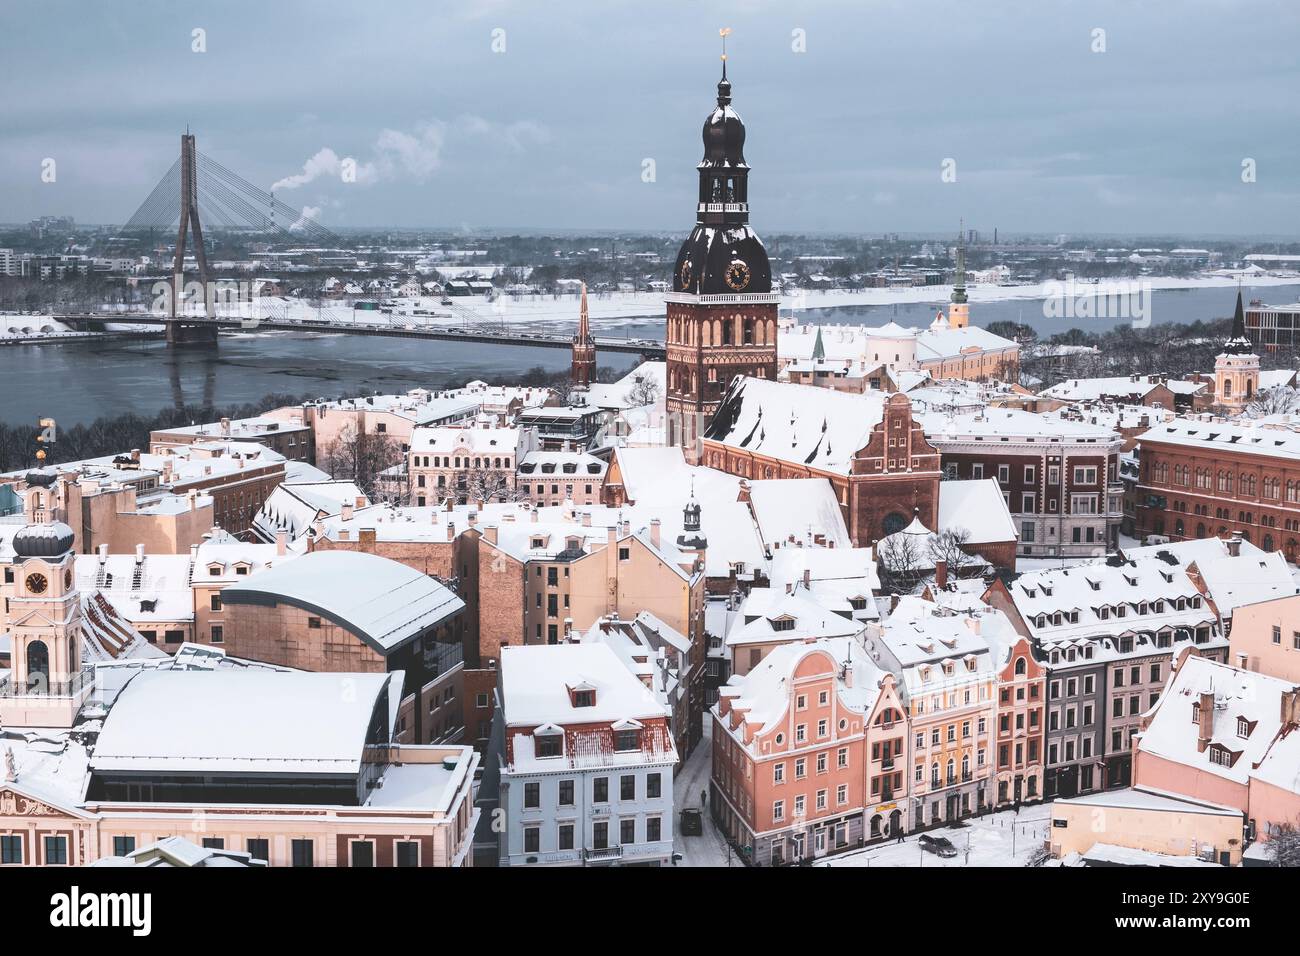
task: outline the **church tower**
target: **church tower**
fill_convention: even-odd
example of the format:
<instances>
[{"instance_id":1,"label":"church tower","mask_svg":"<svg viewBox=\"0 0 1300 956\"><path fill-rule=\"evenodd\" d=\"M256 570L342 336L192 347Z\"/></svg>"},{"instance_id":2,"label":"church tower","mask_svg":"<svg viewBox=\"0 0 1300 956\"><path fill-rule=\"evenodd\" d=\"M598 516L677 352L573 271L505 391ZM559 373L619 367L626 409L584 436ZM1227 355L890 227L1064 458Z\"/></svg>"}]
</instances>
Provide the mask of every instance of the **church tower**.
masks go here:
<instances>
[{"instance_id":1,"label":"church tower","mask_svg":"<svg viewBox=\"0 0 1300 956\"><path fill-rule=\"evenodd\" d=\"M54 520L39 498L30 524L18 531L12 539L14 591L9 601L11 628L11 671L8 691L0 700L0 719L6 727L71 727L94 681L82 672L81 647L81 604L74 577L74 532L67 524Z\"/></svg>"},{"instance_id":2,"label":"church tower","mask_svg":"<svg viewBox=\"0 0 1300 956\"><path fill-rule=\"evenodd\" d=\"M580 315L578 329L573 339L571 364L570 381L574 388L586 389L595 380L596 368L596 350L589 326L587 292L584 282L581 289Z\"/></svg>"},{"instance_id":3,"label":"church tower","mask_svg":"<svg viewBox=\"0 0 1300 956\"><path fill-rule=\"evenodd\" d=\"M948 325L952 328L966 328L969 324L969 314L966 285L965 236L963 221L956 254L956 274L948 317Z\"/></svg>"},{"instance_id":4,"label":"church tower","mask_svg":"<svg viewBox=\"0 0 1300 956\"><path fill-rule=\"evenodd\" d=\"M748 167L744 157L745 126L731 105L731 85L727 77L724 51L722 77L717 87L717 105L703 123L704 158L698 165L697 222L680 249L674 265L672 291L666 295L666 405L669 442L681 446L689 462L698 462L700 439L735 375L776 379L778 294L773 292L770 265L766 249L749 224Z\"/></svg>"},{"instance_id":5,"label":"church tower","mask_svg":"<svg viewBox=\"0 0 1300 956\"><path fill-rule=\"evenodd\" d=\"M1240 410L1255 398L1259 384L1260 361L1245 330L1242 294L1239 288L1235 309L1232 332L1215 362L1215 392L1216 404L1235 411Z\"/></svg>"}]
</instances>

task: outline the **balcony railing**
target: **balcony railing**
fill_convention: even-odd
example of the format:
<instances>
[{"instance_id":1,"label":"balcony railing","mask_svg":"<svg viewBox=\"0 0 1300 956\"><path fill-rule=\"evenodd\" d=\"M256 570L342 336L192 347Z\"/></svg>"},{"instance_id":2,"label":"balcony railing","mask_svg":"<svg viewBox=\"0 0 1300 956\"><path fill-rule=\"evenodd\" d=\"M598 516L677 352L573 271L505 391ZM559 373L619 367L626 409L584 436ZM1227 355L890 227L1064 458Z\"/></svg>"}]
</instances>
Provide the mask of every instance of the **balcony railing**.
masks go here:
<instances>
[{"instance_id":1,"label":"balcony railing","mask_svg":"<svg viewBox=\"0 0 1300 956\"><path fill-rule=\"evenodd\" d=\"M583 854L585 862L592 863L614 862L621 859L623 855L623 848L621 844L597 849L584 848Z\"/></svg>"},{"instance_id":2,"label":"balcony railing","mask_svg":"<svg viewBox=\"0 0 1300 956\"><path fill-rule=\"evenodd\" d=\"M68 698L76 696L93 685L94 679L94 668L86 665L71 681L49 682L39 679L31 679L24 685L19 684L9 678L0 681L0 698L31 697L51 697Z\"/></svg>"}]
</instances>

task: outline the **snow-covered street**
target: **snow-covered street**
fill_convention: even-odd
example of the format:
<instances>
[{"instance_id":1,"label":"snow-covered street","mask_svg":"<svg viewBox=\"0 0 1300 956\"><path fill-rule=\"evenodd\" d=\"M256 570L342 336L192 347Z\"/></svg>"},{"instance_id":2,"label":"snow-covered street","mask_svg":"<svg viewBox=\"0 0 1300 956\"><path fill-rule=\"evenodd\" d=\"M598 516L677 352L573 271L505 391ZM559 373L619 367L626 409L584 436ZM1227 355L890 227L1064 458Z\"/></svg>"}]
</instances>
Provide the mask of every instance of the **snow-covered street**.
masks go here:
<instances>
[{"instance_id":1,"label":"snow-covered street","mask_svg":"<svg viewBox=\"0 0 1300 956\"><path fill-rule=\"evenodd\" d=\"M674 851L683 855L677 866L709 867L744 866L730 850L724 838L714 825L706 805L701 806L701 793L707 791L711 770L711 736L706 733L674 780ZM683 807L703 807L703 833L698 836L683 836L680 830L680 812Z\"/></svg>"},{"instance_id":2,"label":"snow-covered street","mask_svg":"<svg viewBox=\"0 0 1300 956\"><path fill-rule=\"evenodd\" d=\"M1025 866L1044 843L1050 823L1050 809L1041 805L1022 809L1019 813L1006 811L967 821L965 826L947 827L926 832L933 838L947 837L957 849L959 855L945 859L922 849L918 834L910 834L900 842L887 842L824 859L818 865L830 866L875 867L1002 867Z\"/></svg>"}]
</instances>

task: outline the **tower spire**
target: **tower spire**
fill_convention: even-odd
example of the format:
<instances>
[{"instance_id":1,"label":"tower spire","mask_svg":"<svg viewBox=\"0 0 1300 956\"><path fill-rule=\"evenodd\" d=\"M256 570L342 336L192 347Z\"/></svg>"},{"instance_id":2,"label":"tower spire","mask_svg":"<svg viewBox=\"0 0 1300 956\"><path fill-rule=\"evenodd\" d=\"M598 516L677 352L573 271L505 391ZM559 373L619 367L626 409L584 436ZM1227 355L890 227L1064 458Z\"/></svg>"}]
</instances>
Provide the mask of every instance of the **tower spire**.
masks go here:
<instances>
[{"instance_id":1,"label":"tower spire","mask_svg":"<svg viewBox=\"0 0 1300 956\"><path fill-rule=\"evenodd\" d=\"M966 285L965 254L965 239L964 218L959 221L959 241L956 254L956 275L951 300L955 304L963 304L967 302Z\"/></svg>"},{"instance_id":2,"label":"tower spire","mask_svg":"<svg viewBox=\"0 0 1300 956\"><path fill-rule=\"evenodd\" d=\"M577 331L572 341L570 382L574 388L585 389L594 381L596 369L596 351L593 337L590 332L587 293L584 281L581 286L580 313Z\"/></svg>"},{"instance_id":3,"label":"tower spire","mask_svg":"<svg viewBox=\"0 0 1300 956\"><path fill-rule=\"evenodd\" d=\"M726 69L727 65L726 38L732 31L730 27L726 27L719 30L722 47L721 57L722 65L722 74L718 86L718 106L727 106L731 99L731 88Z\"/></svg>"}]
</instances>

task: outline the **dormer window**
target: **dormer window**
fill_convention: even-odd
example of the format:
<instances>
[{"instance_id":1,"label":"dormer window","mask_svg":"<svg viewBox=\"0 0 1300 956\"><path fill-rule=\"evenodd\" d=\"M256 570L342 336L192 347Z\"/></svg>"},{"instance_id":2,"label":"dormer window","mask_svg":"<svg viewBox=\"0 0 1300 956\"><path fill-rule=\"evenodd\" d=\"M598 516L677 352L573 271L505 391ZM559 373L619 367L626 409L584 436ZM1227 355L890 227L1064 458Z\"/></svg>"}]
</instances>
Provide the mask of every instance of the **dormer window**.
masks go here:
<instances>
[{"instance_id":1,"label":"dormer window","mask_svg":"<svg viewBox=\"0 0 1300 956\"><path fill-rule=\"evenodd\" d=\"M1191 706L1191 717L1193 722L1199 722L1200 716L1200 706L1199 702L1193 702Z\"/></svg>"},{"instance_id":2,"label":"dormer window","mask_svg":"<svg viewBox=\"0 0 1300 956\"><path fill-rule=\"evenodd\" d=\"M208 571L210 576L220 576L223 571L223 565L219 564L212 564L208 566Z\"/></svg>"},{"instance_id":3,"label":"dormer window","mask_svg":"<svg viewBox=\"0 0 1300 956\"><path fill-rule=\"evenodd\" d=\"M614 735L614 747L615 751L620 752L635 751L640 749L640 731L636 729L617 730Z\"/></svg>"},{"instance_id":4,"label":"dormer window","mask_svg":"<svg viewBox=\"0 0 1300 956\"><path fill-rule=\"evenodd\" d=\"M930 681L930 668L926 667L922 667L919 671L920 680L924 683Z\"/></svg>"},{"instance_id":5,"label":"dormer window","mask_svg":"<svg viewBox=\"0 0 1300 956\"><path fill-rule=\"evenodd\" d=\"M245 564L235 565L234 571L236 575L247 575L250 569L249 565Z\"/></svg>"},{"instance_id":6,"label":"dormer window","mask_svg":"<svg viewBox=\"0 0 1300 956\"><path fill-rule=\"evenodd\" d=\"M595 694L594 690L578 690L574 692L574 708L594 707L595 703Z\"/></svg>"},{"instance_id":7,"label":"dormer window","mask_svg":"<svg viewBox=\"0 0 1300 956\"><path fill-rule=\"evenodd\" d=\"M1249 738L1254 726L1250 721L1243 717L1238 717L1237 724L1237 736L1244 739Z\"/></svg>"},{"instance_id":8,"label":"dormer window","mask_svg":"<svg viewBox=\"0 0 1300 956\"><path fill-rule=\"evenodd\" d=\"M775 619L769 619L773 630L776 631L790 631L794 629L795 623L794 618L787 616L783 616Z\"/></svg>"},{"instance_id":9,"label":"dormer window","mask_svg":"<svg viewBox=\"0 0 1300 956\"><path fill-rule=\"evenodd\" d=\"M534 733L534 753L539 758L550 758L562 756L563 732L552 724L537 729Z\"/></svg>"}]
</instances>

